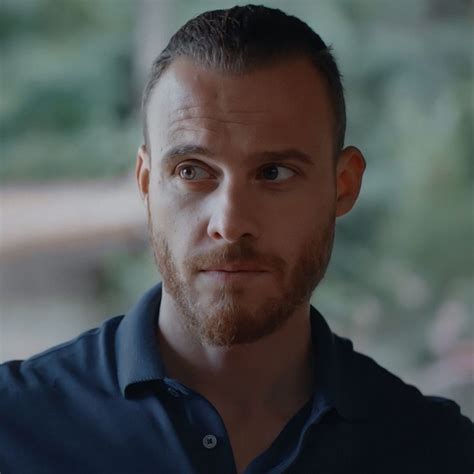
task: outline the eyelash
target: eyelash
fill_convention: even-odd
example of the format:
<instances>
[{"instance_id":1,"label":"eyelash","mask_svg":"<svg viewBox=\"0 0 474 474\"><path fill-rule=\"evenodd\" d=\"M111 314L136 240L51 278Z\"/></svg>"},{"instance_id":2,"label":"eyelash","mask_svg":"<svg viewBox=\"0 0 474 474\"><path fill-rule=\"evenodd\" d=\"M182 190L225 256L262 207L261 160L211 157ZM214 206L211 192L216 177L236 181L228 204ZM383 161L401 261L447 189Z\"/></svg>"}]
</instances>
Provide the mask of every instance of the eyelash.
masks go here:
<instances>
[{"instance_id":1,"label":"eyelash","mask_svg":"<svg viewBox=\"0 0 474 474\"><path fill-rule=\"evenodd\" d=\"M204 167L197 164L190 163L186 163L181 165L176 168L175 173L184 181L192 182L195 180L188 180L181 178L180 174L182 170L192 167L201 169L202 170L209 174L213 174L204 168ZM276 163L270 163L263 166L259 171L259 177L264 170L273 167L283 168L292 172L296 175L298 172L294 169L288 166ZM274 180L269 180L267 181L271 182ZM278 180L273 182L278 183ZM292 178L287 178L290 179Z\"/></svg>"}]
</instances>

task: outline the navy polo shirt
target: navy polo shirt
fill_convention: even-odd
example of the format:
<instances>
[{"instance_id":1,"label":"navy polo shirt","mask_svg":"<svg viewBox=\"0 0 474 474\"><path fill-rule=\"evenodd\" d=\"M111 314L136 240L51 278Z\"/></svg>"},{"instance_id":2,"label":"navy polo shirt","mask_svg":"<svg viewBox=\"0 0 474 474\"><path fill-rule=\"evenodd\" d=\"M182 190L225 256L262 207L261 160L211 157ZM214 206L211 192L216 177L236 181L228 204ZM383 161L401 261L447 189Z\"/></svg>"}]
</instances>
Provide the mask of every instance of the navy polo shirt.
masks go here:
<instances>
[{"instance_id":1,"label":"navy polo shirt","mask_svg":"<svg viewBox=\"0 0 474 474\"><path fill-rule=\"evenodd\" d=\"M52 348L25 361L11 361L0 366L0 474L133 474L137 473L232 474L236 472L232 451L223 421L213 405L201 395L168 376L162 362L155 334L161 298L161 284L150 290L127 315L110 319L99 328L88 331L71 341ZM369 358L354 351L351 342L334 335L321 315L311 307L311 325L316 364L316 388L310 401L292 418L270 446L250 463L244 473L307 473L330 474L350 473L379 474L423 473L468 474L473 472L473 425L454 402L439 398L423 396L416 388L407 385Z\"/></svg>"}]
</instances>

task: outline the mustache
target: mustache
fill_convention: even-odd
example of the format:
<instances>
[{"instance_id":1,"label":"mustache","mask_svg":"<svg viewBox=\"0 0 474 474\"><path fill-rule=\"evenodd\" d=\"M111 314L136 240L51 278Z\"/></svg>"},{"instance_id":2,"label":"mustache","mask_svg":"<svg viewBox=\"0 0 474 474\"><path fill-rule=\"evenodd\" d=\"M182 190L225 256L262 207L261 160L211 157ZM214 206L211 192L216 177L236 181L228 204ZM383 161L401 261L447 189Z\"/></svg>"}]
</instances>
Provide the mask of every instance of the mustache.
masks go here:
<instances>
[{"instance_id":1,"label":"mustache","mask_svg":"<svg viewBox=\"0 0 474 474\"><path fill-rule=\"evenodd\" d=\"M228 264L228 265L240 263L251 263L256 266L274 270L278 272L283 272L286 266L286 262L278 256L265 253L258 252L250 242L242 241L219 248L214 251L191 256L185 262L186 269L196 272L206 268Z\"/></svg>"}]
</instances>

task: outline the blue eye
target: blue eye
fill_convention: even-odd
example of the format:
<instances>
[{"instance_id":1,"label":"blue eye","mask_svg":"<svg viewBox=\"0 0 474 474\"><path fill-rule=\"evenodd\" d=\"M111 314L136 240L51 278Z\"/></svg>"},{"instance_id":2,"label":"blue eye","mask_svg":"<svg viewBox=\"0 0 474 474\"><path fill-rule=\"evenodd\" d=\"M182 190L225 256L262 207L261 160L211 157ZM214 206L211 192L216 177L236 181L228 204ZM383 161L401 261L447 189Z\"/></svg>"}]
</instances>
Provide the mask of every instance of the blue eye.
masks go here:
<instances>
[{"instance_id":1,"label":"blue eye","mask_svg":"<svg viewBox=\"0 0 474 474\"><path fill-rule=\"evenodd\" d=\"M288 168L284 166L274 165L264 167L261 173L263 179L270 181L278 182L286 180L292 177L296 173Z\"/></svg>"},{"instance_id":2,"label":"blue eye","mask_svg":"<svg viewBox=\"0 0 474 474\"><path fill-rule=\"evenodd\" d=\"M178 172L180 177L185 180L191 181L201 179L207 179L211 177L211 176L207 171L200 167L195 165L185 165L180 168Z\"/></svg>"}]
</instances>

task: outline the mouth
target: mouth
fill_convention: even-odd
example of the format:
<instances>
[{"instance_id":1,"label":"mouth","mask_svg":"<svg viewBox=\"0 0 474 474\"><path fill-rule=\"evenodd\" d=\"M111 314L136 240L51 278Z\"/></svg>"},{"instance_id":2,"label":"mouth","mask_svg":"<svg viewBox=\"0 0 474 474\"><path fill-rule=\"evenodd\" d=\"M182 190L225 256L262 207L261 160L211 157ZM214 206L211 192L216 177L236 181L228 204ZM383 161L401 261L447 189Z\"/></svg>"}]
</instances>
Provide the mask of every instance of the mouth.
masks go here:
<instances>
[{"instance_id":1,"label":"mouth","mask_svg":"<svg viewBox=\"0 0 474 474\"><path fill-rule=\"evenodd\" d=\"M230 270L216 269L212 269L210 270L205 270L202 272L207 273L212 273L233 274L245 274L262 273L266 273L266 272L258 270Z\"/></svg>"},{"instance_id":2,"label":"mouth","mask_svg":"<svg viewBox=\"0 0 474 474\"><path fill-rule=\"evenodd\" d=\"M202 275L211 281L219 282L247 284L252 280L256 279L270 273L266 270L253 264L228 264L226 265L221 265L200 270Z\"/></svg>"},{"instance_id":3,"label":"mouth","mask_svg":"<svg viewBox=\"0 0 474 474\"><path fill-rule=\"evenodd\" d=\"M263 273L268 271L268 270L249 264L228 264L230 265L225 265L207 268L200 271L207 272L214 272L237 273Z\"/></svg>"}]
</instances>

